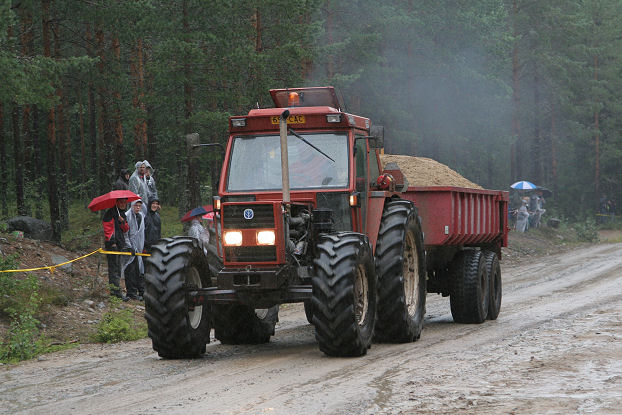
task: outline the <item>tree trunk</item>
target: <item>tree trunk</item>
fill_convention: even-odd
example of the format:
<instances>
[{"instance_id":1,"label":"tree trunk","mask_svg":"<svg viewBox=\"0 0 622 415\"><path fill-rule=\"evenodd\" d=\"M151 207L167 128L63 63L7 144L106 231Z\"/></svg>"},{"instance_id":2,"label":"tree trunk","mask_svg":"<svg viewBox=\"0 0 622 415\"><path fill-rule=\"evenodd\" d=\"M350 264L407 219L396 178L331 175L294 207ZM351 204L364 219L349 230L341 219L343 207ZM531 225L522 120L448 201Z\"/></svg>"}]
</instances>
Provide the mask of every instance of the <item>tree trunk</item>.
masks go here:
<instances>
[{"instance_id":1,"label":"tree trunk","mask_svg":"<svg viewBox=\"0 0 622 415\"><path fill-rule=\"evenodd\" d=\"M551 170L552 180L551 178L552 185L552 189L556 194L557 188L557 167L556 144L556 138L557 134L556 129L556 117L555 104L556 103L552 102L551 107L551 135L550 139L551 157Z\"/></svg>"},{"instance_id":2,"label":"tree trunk","mask_svg":"<svg viewBox=\"0 0 622 415\"><path fill-rule=\"evenodd\" d=\"M325 4L326 16L325 24L327 40L327 45L330 46L333 44L333 17L330 2L330 0L326 0ZM327 79L331 80L334 75L334 71L333 52L328 56L326 72Z\"/></svg>"},{"instance_id":3,"label":"tree trunk","mask_svg":"<svg viewBox=\"0 0 622 415\"><path fill-rule=\"evenodd\" d=\"M520 102L520 95L519 91L520 83L520 66L518 60L518 36L517 27L518 11L517 0L513 0L512 7L513 29L514 39L514 45L512 55L512 84L513 88L512 95L512 101L513 105L512 114L512 134L514 138L514 142L511 149L511 178L512 182L516 181L522 176L521 159L521 136L519 116Z\"/></svg>"},{"instance_id":4,"label":"tree trunk","mask_svg":"<svg viewBox=\"0 0 622 415\"><path fill-rule=\"evenodd\" d=\"M99 138L99 165L97 169L99 176L99 193L104 193L110 190L112 181L110 171L113 167L111 162L113 149L111 144L110 123L108 118L107 95L107 91L104 85L104 80L106 77L105 58L104 43L104 34L101 26L97 26L95 35L97 47L97 54L99 58L98 67L99 74L101 79L98 88L99 109L97 126Z\"/></svg>"},{"instance_id":5,"label":"tree trunk","mask_svg":"<svg viewBox=\"0 0 622 415\"><path fill-rule=\"evenodd\" d=\"M594 114L594 132L595 154L594 181L595 196L595 200L599 200L600 196L600 140L599 111L597 105ZM599 63L598 56L594 56L593 60L594 62L594 79L595 83L598 83L598 77ZM596 104L598 105L599 101L596 97Z\"/></svg>"},{"instance_id":6,"label":"tree trunk","mask_svg":"<svg viewBox=\"0 0 622 415\"><path fill-rule=\"evenodd\" d=\"M48 112L47 127L47 142L48 164L47 168L48 182L48 194L50 210L50 220L53 231L52 239L57 242L61 242L61 231L56 180L56 165L55 160L56 142L55 119L55 110L52 106ZM42 36L44 52L44 56L51 57L50 24L50 12L49 14L51 0L42 0Z\"/></svg>"},{"instance_id":7,"label":"tree trunk","mask_svg":"<svg viewBox=\"0 0 622 415\"><path fill-rule=\"evenodd\" d=\"M262 32L261 17L260 10L256 6L254 15L253 24L255 28L255 50L257 53L261 52L263 48L262 43Z\"/></svg>"},{"instance_id":8,"label":"tree trunk","mask_svg":"<svg viewBox=\"0 0 622 415\"><path fill-rule=\"evenodd\" d=\"M12 113L12 123L14 146L14 159L15 181L15 185L17 209L18 215L27 215L27 211L24 198L24 169L22 145L20 130L20 107L14 102Z\"/></svg>"},{"instance_id":9,"label":"tree trunk","mask_svg":"<svg viewBox=\"0 0 622 415\"><path fill-rule=\"evenodd\" d=\"M135 158L140 160L147 157L147 126L145 117L146 115L146 109L144 101L144 75L143 40L139 37L135 49L135 53L131 63L132 78L134 79L134 88L133 105L139 115L135 120L134 129L134 136Z\"/></svg>"},{"instance_id":10,"label":"tree trunk","mask_svg":"<svg viewBox=\"0 0 622 415\"><path fill-rule=\"evenodd\" d=\"M544 150L542 144L542 135L540 123L540 116L542 105L540 93L540 83L539 70L538 66L534 62L534 75L533 79L534 97L533 113L534 121L534 134L532 143L532 147L530 152L532 164L531 169L533 175L532 179L535 183L539 184L543 182L543 164L542 159Z\"/></svg>"},{"instance_id":11,"label":"tree trunk","mask_svg":"<svg viewBox=\"0 0 622 415\"><path fill-rule=\"evenodd\" d=\"M4 127L4 107L2 102L0 102L0 170L3 172L7 172L7 165L5 139L6 137ZM7 189L8 183L7 178L7 174L2 174L0 177L0 205L3 218L8 216L7 193Z\"/></svg>"},{"instance_id":12,"label":"tree trunk","mask_svg":"<svg viewBox=\"0 0 622 415\"><path fill-rule=\"evenodd\" d=\"M98 172L98 161L97 152L98 148L97 135L97 119L95 99L95 87L91 77L88 84L88 111L89 127L90 167L90 172ZM94 56L92 45L93 37L91 31L90 25L87 24L85 29L86 47L87 54L90 58ZM94 197L98 195L98 190L101 186L100 185L101 172L100 174L92 174L91 178L93 181L91 188L91 197Z\"/></svg>"},{"instance_id":13,"label":"tree trunk","mask_svg":"<svg viewBox=\"0 0 622 415\"><path fill-rule=\"evenodd\" d=\"M114 86L114 154L113 179L119 174L121 169L125 167L125 152L123 146L124 137L123 133L121 111L121 95L118 86ZM115 69L115 75L119 78L121 73L120 64L120 42L117 34L115 33L112 40L112 47Z\"/></svg>"},{"instance_id":14,"label":"tree trunk","mask_svg":"<svg viewBox=\"0 0 622 415\"><path fill-rule=\"evenodd\" d=\"M38 199L34 197L31 191L33 178L38 177L33 170L33 165L32 160L33 152L32 133L30 128L31 108L30 104L23 107L22 122L22 129L24 148L24 153L23 157L25 178L24 176L24 184L26 191L26 199L32 201L36 206ZM33 22L31 8L29 4L22 4L20 10L22 26L21 42L22 48L22 55L28 59L33 55L34 47ZM28 205L27 209L30 210Z\"/></svg>"},{"instance_id":15,"label":"tree trunk","mask_svg":"<svg viewBox=\"0 0 622 415\"><path fill-rule=\"evenodd\" d=\"M64 139L66 127L65 118L65 106L66 102L63 89L62 80L56 90L59 104L56 111L57 123L55 130L58 134L56 138L59 164L59 177L58 175L60 210L60 222L62 230L67 230L69 226L68 207L68 188L67 159L66 140ZM61 59L60 48L60 40L59 25L57 21L53 23L54 51L54 57L57 61Z\"/></svg>"},{"instance_id":16,"label":"tree trunk","mask_svg":"<svg viewBox=\"0 0 622 415\"><path fill-rule=\"evenodd\" d=\"M40 120L40 112L37 106L33 105L32 109L33 123L33 144L34 152L33 156L34 164L38 169L36 174L35 189L36 201L34 210L35 212L35 217L39 219L43 219L43 207L41 201L43 200L45 193L45 188L46 180L45 175L40 173L46 170L43 167L43 159L42 155L44 146L44 142L41 137Z\"/></svg>"},{"instance_id":17,"label":"tree trunk","mask_svg":"<svg viewBox=\"0 0 622 415\"><path fill-rule=\"evenodd\" d=\"M84 121L83 112L84 110L82 102L82 96L80 96L79 101L78 108L77 121L79 126L80 142L80 171L83 175L87 171L86 166L86 146L84 126Z\"/></svg>"},{"instance_id":18,"label":"tree trunk","mask_svg":"<svg viewBox=\"0 0 622 415\"><path fill-rule=\"evenodd\" d=\"M195 161L185 155L179 159L183 160L181 167L182 174L182 178L187 177L186 191L187 197L181 201L182 205L180 212L184 212L201 204L200 189ZM184 67L184 88L185 116L185 134L193 133L193 126L191 120L193 114L192 87L191 79L192 75L191 67L186 57ZM182 23L184 34L184 42L190 43L190 30L188 16L188 0L184 0L182 10Z\"/></svg>"}]
</instances>

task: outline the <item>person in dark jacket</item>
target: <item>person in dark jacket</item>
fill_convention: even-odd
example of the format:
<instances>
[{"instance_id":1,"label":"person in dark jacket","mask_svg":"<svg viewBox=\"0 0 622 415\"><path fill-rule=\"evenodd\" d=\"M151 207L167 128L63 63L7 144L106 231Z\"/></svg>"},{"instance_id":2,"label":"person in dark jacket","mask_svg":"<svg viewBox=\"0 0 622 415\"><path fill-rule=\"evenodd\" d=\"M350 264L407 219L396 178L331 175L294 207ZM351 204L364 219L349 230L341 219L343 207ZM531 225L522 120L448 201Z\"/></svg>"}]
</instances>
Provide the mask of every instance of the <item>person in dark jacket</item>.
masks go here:
<instances>
[{"instance_id":1,"label":"person in dark jacket","mask_svg":"<svg viewBox=\"0 0 622 415\"><path fill-rule=\"evenodd\" d=\"M125 169L121 169L120 175L113 185L113 189L111 190L128 190L129 188L129 182L130 174L129 170Z\"/></svg>"},{"instance_id":2,"label":"person in dark jacket","mask_svg":"<svg viewBox=\"0 0 622 415\"><path fill-rule=\"evenodd\" d=\"M159 214L160 208L159 199L155 198L149 201L149 208L146 216L145 217L145 240L144 249L145 253L151 253L151 249L154 244L161 238L161 219Z\"/></svg>"},{"instance_id":3,"label":"person in dark jacket","mask_svg":"<svg viewBox=\"0 0 622 415\"><path fill-rule=\"evenodd\" d=\"M115 206L109 209L103 216L102 223L105 240L105 249L111 251L122 251L129 248L126 241L126 237L129 227L125 217L125 211L127 204L127 199L117 199ZM123 296L120 286L121 268L121 260L119 255L108 254L107 256L109 280L111 295L117 297L126 301L126 297Z\"/></svg>"}]
</instances>

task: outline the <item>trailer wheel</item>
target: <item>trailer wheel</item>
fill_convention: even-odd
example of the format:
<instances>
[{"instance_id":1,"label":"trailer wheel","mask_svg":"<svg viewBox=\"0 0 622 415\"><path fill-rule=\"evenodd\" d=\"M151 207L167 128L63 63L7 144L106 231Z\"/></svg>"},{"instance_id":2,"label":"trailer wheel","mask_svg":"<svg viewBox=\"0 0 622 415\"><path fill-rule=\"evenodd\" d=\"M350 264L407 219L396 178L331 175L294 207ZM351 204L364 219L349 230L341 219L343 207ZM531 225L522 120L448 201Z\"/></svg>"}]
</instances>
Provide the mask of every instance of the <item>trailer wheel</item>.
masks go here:
<instances>
[{"instance_id":1,"label":"trailer wheel","mask_svg":"<svg viewBox=\"0 0 622 415\"><path fill-rule=\"evenodd\" d=\"M376 289L377 278L372 255L372 250L367 237L357 233L343 232L335 234L322 236L316 248L318 256L314 259L315 275L312 279L312 299L313 321L320 350L330 356L364 356L371 345L376 317Z\"/></svg>"},{"instance_id":2,"label":"trailer wheel","mask_svg":"<svg viewBox=\"0 0 622 415\"><path fill-rule=\"evenodd\" d=\"M382 216L376 249L376 262L379 281L378 287L378 320L376 325L375 340L385 342L411 342L417 340L420 336L424 321L426 294L426 271L422 232L417 210L410 202L403 200L388 201Z\"/></svg>"},{"instance_id":3,"label":"trailer wheel","mask_svg":"<svg viewBox=\"0 0 622 415\"><path fill-rule=\"evenodd\" d=\"M477 250L466 250L457 255L452 262L451 266L452 270L452 278L450 298L451 313L455 322L462 323L472 323L479 324L485 321L488 313L490 293L488 287L489 278L486 266L486 261L481 251Z\"/></svg>"},{"instance_id":4,"label":"trailer wheel","mask_svg":"<svg viewBox=\"0 0 622 415\"><path fill-rule=\"evenodd\" d=\"M275 332L275 325L278 320L279 305L264 309L254 309L246 305L232 304L223 304L213 306L215 336L222 344L260 344L269 342L270 338Z\"/></svg>"},{"instance_id":5,"label":"trailer wheel","mask_svg":"<svg viewBox=\"0 0 622 415\"><path fill-rule=\"evenodd\" d=\"M207 261L197 240L193 238L183 237L163 239L160 244L153 246L151 256L146 259L145 286L145 315L148 326L148 334L152 341L153 348L162 358L190 358L200 356L205 350L205 345L209 342L210 326L210 315L208 306L191 307L187 299L186 293L188 289L206 287L211 280L205 272L208 268Z\"/></svg>"},{"instance_id":6,"label":"trailer wheel","mask_svg":"<svg viewBox=\"0 0 622 415\"><path fill-rule=\"evenodd\" d=\"M501 270L499 260L495 252L491 251L485 251L484 254L486 262L486 266L489 277L489 290L490 294L489 303L488 314L487 318L491 320L496 320L500 312L502 297L502 289Z\"/></svg>"}]
</instances>

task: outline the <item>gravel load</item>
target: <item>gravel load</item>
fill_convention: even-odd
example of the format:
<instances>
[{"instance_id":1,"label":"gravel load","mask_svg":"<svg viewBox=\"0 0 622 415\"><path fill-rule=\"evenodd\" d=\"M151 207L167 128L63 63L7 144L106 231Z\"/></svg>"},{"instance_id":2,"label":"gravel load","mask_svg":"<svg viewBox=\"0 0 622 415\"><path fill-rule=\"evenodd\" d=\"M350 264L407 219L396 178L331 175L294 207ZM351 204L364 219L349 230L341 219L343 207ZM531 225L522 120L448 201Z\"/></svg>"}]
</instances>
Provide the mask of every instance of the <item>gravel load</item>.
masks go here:
<instances>
[{"instance_id":1,"label":"gravel load","mask_svg":"<svg viewBox=\"0 0 622 415\"><path fill-rule=\"evenodd\" d=\"M380 160L383 167L390 162L395 162L398 166L408 181L410 186L451 186L478 189L483 189L482 187L468 180L447 166L434 160L429 158L400 155L380 154Z\"/></svg>"}]
</instances>

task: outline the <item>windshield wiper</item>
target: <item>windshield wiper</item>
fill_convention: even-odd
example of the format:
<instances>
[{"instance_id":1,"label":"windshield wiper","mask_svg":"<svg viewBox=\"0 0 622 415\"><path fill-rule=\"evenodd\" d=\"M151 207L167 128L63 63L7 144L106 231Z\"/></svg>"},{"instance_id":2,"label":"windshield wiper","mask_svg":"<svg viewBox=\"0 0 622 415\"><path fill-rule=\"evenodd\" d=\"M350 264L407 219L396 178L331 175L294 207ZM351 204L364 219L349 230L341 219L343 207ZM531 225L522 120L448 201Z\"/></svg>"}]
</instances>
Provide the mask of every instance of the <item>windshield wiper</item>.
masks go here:
<instances>
[{"instance_id":1,"label":"windshield wiper","mask_svg":"<svg viewBox=\"0 0 622 415\"><path fill-rule=\"evenodd\" d=\"M303 137L290 128L288 128L288 132L292 134L317 151L323 155L334 163L336 163L334 159L333 159L317 147L316 146L312 144Z\"/></svg>"}]
</instances>

